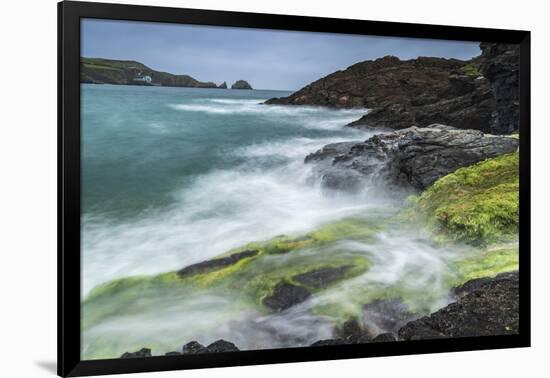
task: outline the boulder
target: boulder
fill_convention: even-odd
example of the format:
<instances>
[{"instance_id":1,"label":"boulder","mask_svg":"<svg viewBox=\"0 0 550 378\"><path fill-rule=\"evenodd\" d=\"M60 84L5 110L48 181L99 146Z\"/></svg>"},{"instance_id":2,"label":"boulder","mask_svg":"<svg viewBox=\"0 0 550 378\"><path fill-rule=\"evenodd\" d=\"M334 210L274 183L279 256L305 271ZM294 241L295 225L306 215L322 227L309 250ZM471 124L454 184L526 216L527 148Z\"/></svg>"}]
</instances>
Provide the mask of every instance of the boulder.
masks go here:
<instances>
[{"instance_id":1,"label":"boulder","mask_svg":"<svg viewBox=\"0 0 550 378\"><path fill-rule=\"evenodd\" d=\"M237 80L231 87L231 89L249 89L247 90L253 89L249 83L247 81L243 80Z\"/></svg>"},{"instance_id":2,"label":"boulder","mask_svg":"<svg viewBox=\"0 0 550 378\"><path fill-rule=\"evenodd\" d=\"M263 304L267 307L275 311L282 311L302 302L309 298L311 294L308 290L303 287L284 282L278 284L274 289L272 293L263 299Z\"/></svg>"},{"instance_id":3,"label":"boulder","mask_svg":"<svg viewBox=\"0 0 550 378\"><path fill-rule=\"evenodd\" d=\"M224 82L218 86L218 88L223 89L227 89L227 84L224 80Z\"/></svg>"},{"instance_id":4,"label":"boulder","mask_svg":"<svg viewBox=\"0 0 550 378\"><path fill-rule=\"evenodd\" d=\"M462 167L468 166L485 159L513 152L518 148L518 139L510 137L489 135L477 130L462 130L448 126L435 124L424 128L413 127L385 134L377 134L364 142L351 145L347 144L329 145L305 158L305 162L314 164L313 179L320 180L324 187L337 190L356 191L362 189L368 181L381 184L390 189L412 188L422 190L433 184L436 180Z\"/></svg>"},{"instance_id":5,"label":"boulder","mask_svg":"<svg viewBox=\"0 0 550 378\"><path fill-rule=\"evenodd\" d=\"M484 76L489 80L496 103L496 107L490 128L492 133L507 134L512 133L519 130L519 45L515 44L491 43L481 43L480 46L482 53L481 57L482 63L480 69Z\"/></svg>"},{"instance_id":6,"label":"boulder","mask_svg":"<svg viewBox=\"0 0 550 378\"><path fill-rule=\"evenodd\" d=\"M232 352L236 352L240 350L232 343L225 340L218 340L206 346L207 353L215 353Z\"/></svg>"},{"instance_id":7,"label":"boulder","mask_svg":"<svg viewBox=\"0 0 550 378\"><path fill-rule=\"evenodd\" d=\"M454 290L457 295L456 301L428 316L410 322L399 330L399 340L433 339L437 338L517 334L519 330L519 276L518 272L500 274L493 278L484 278L470 281Z\"/></svg>"},{"instance_id":8,"label":"boulder","mask_svg":"<svg viewBox=\"0 0 550 378\"><path fill-rule=\"evenodd\" d=\"M201 344L196 341L191 341L183 346L181 354L185 355L188 354L195 354L206 353L207 349Z\"/></svg>"}]
</instances>

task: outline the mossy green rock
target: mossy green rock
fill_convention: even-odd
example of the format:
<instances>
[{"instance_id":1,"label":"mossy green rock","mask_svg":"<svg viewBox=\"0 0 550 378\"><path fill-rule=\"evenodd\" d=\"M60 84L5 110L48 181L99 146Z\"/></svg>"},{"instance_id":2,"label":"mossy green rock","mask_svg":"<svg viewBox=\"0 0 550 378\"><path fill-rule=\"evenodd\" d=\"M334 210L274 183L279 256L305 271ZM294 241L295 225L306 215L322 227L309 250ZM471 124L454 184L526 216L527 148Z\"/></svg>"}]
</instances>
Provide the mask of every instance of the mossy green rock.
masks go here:
<instances>
[{"instance_id":1,"label":"mossy green rock","mask_svg":"<svg viewBox=\"0 0 550 378\"><path fill-rule=\"evenodd\" d=\"M439 236L450 239L475 244L488 244L517 239L519 220L519 151L483 161L472 166L460 169L438 180L418 197L412 199L412 207L404 213L414 218L419 216L425 220Z\"/></svg>"}]
</instances>

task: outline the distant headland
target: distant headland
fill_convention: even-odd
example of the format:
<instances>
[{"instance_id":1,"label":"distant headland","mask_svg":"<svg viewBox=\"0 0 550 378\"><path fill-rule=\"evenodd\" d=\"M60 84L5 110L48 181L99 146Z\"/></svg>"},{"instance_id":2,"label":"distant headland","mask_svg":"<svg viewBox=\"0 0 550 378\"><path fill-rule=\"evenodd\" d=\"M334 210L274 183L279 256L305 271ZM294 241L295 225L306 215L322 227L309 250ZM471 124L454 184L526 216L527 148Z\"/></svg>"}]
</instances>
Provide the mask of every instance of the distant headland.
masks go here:
<instances>
[{"instance_id":1,"label":"distant headland","mask_svg":"<svg viewBox=\"0 0 550 378\"><path fill-rule=\"evenodd\" d=\"M128 85L153 86L186 87L197 88L212 88L227 89L228 87L225 81L219 85L211 81L205 82L200 81L188 75L178 75L154 70L139 62L127 60L113 60L111 59L80 57L80 83L103 84ZM252 89L251 85L245 80L239 80L230 87L233 89Z\"/></svg>"}]
</instances>

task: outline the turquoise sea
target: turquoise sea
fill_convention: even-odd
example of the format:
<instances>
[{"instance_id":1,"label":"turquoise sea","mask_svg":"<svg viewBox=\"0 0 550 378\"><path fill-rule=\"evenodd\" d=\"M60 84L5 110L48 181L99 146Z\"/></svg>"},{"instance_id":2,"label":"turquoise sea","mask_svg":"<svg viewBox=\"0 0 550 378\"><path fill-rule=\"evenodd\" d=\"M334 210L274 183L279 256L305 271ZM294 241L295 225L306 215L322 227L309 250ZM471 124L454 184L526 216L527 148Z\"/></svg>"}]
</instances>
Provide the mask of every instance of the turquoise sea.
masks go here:
<instances>
[{"instance_id":1,"label":"turquoise sea","mask_svg":"<svg viewBox=\"0 0 550 378\"><path fill-rule=\"evenodd\" d=\"M82 295L83 305L81 354L84 359L119 357L122 353L149 347L158 355L174 350L194 339L206 345L220 338L232 341L242 349L254 349L305 346L332 336L335 317L316 314L317 309L358 312L363 304L360 293L383 293L398 288L415 294L411 303L424 311L436 309L448 303L450 262L465 253L461 247L439 246L416 232L408 234L406 229L381 228L373 238L340 241L283 254L273 254L258 260L255 266L264 273L306 262L312 266L336 259L360 259L373 265L366 272L313 296L308 300L285 311L269 314L231 288L172 290L162 283L162 277L154 283L144 276L175 271L256 241L266 241L280 235L303 235L327 224L353 218L369 219L376 225L382 214L395 211L394 203L382 189L368 186L358 194L325 192L314 177L311 164L304 164L304 157L329 143L366 139L373 134L344 126L364 114L367 109L333 110L319 107L262 105L263 100L289 94L283 91L203 89L103 85L82 85L82 219ZM110 286L101 286L110 294L86 303L91 290L98 285L124 277ZM375 332L385 331L366 319L362 319ZM250 277L261 285L264 277Z\"/></svg>"},{"instance_id":2,"label":"turquoise sea","mask_svg":"<svg viewBox=\"0 0 550 378\"><path fill-rule=\"evenodd\" d=\"M311 168L303 163L304 156L331 142L366 139L369 134L342 126L360 117L366 110L331 110L315 107L271 106L261 104L265 99L287 95L291 92L264 90L237 90L102 85L82 84L82 183L83 297L96 285L114 278L173 270L209 258L247 242L265 239L284 233L309 230L328 220L362 210L365 205L351 198L330 199L323 195L319 187L307 182Z\"/></svg>"}]
</instances>

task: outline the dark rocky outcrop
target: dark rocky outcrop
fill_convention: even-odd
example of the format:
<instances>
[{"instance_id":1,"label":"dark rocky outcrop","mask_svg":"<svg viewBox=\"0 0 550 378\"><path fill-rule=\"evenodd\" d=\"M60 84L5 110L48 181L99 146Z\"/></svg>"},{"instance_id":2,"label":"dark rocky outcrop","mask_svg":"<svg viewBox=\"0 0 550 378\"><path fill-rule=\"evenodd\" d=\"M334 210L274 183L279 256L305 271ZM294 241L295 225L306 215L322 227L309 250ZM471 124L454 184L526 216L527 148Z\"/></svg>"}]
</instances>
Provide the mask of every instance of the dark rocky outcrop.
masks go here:
<instances>
[{"instance_id":1,"label":"dark rocky outcrop","mask_svg":"<svg viewBox=\"0 0 550 378\"><path fill-rule=\"evenodd\" d=\"M218 86L218 88L223 89L227 89L228 87L226 82L224 81L223 83Z\"/></svg>"},{"instance_id":2,"label":"dark rocky outcrop","mask_svg":"<svg viewBox=\"0 0 550 378\"><path fill-rule=\"evenodd\" d=\"M488 131L495 105L490 85L478 70L479 63L477 59L466 61L461 60L423 57L409 60L401 60L395 57L389 56L372 61L360 62L342 71L338 71L312 83L288 97L269 99L266 104L305 105L317 105L348 108L353 107L363 107L372 109L363 117L349 125L360 128L379 128L402 129L413 125L424 126L434 123L443 123L466 129L476 129Z\"/></svg>"},{"instance_id":3,"label":"dark rocky outcrop","mask_svg":"<svg viewBox=\"0 0 550 378\"><path fill-rule=\"evenodd\" d=\"M252 257L256 256L260 252L257 250L248 250L236 253L235 253L226 257L219 258L205 261L195 264L186 267L178 271L178 275L181 277L208 272L220 269L236 263L243 259Z\"/></svg>"},{"instance_id":4,"label":"dark rocky outcrop","mask_svg":"<svg viewBox=\"0 0 550 378\"><path fill-rule=\"evenodd\" d=\"M249 83L247 81L243 80L237 80L231 87L231 89L253 89Z\"/></svg>"},{"instance_id":5,"label":"dark rocky outcrop","mask_svg":"<svg viewBox=\"0 0 550 378\"><path fill-rule=\"evenodd\" d=\"M264 298L262 302L267 307L275 311L282 311L302 302L309 298L311 294L308 290L303 287L283 282L276 286L271 294Z\"/></svg>"},{"instance_id":6,"label":"dark rocky outcrop","mask_svg":"<svg viewBox=\"0 0 550 378\"><path fill-rule=\"evenodd\" d=\"M493 133L506 134L511 133L518 130L519 126L519 56L520 50L518 44L482 43L480 45L482 52L481 58L482 62L480 69L483 74L490 82L496 102L496 107L490 128Z\"/></svg>"},{"instance_id":7,"label":"dark rocky outcrop","mask_svg":"<svg viewBox=\"0 0 550 378\"><path fill-rule=\"evenodd\" d=\"M352 268L351 264L343 266L332 268L322 268L311 271L297 275L291 278L296 282L313 289L317 289L325 286L338 280L342 278L348 270Z\"/></svg>"},{"instance_id":8,"label":"dark rocky outcrop","mask_svg":"<svg viewBox=\"0 0 550 378\"><path fill-rule=\"evenodd\" d=\"M153 85L177 87L210 88L217 88L216 84L212 82L202 82L188 75L176 75L165 72L156 71L139 62L133 61L114 60L99 58L92 58L80 57L80 79L81 83L105 84L132 85Z\"/></svg>"},{"instance_id":9,"label":"dark rocky outcrop","mask_svg":"<svg viewBox=\"0 0 550 378\"><path fill-rule=\"evenodd\" d=\"M399 340L409 340L454 337L517 334L519 329L519 276L517 272L499 274L493 278L485 278L470 281L455 290L458 300L430 315L411 322L399 330Z\"/></svg>"},{"instance_id":10,"label":"dark rocky outcrop","mask_svg":"<svg viewBox=\"0 0 550 378\"><path fill-rule=\"evenodd\" d=\"M462 130L442 125L431 125L424 128L413 127L386 134L376 135L364 142L351 145L342 143L329 145L305 158L305 162L315 164L314 174L326 188L353 191L361 189L367 179L395 189L410 188L423 190L440 178L462 167L471 165L484 159L515 151L518 146L518 140L510 137L488 135L476 130Z\"/></svg>"},{"instance_id":11,"label":"dark rocky outcrop","mask_svg":"<svg viewBox=\"0 0 550 378\"><path fill-rule=\"evenodd\" d=\"M134 352L127 352L120 356L122 357L119 357L123 359L130 358L134 358L151 357L151 349L147 348L143 348L138 351Z\"/></svg>"}]
</instances>

